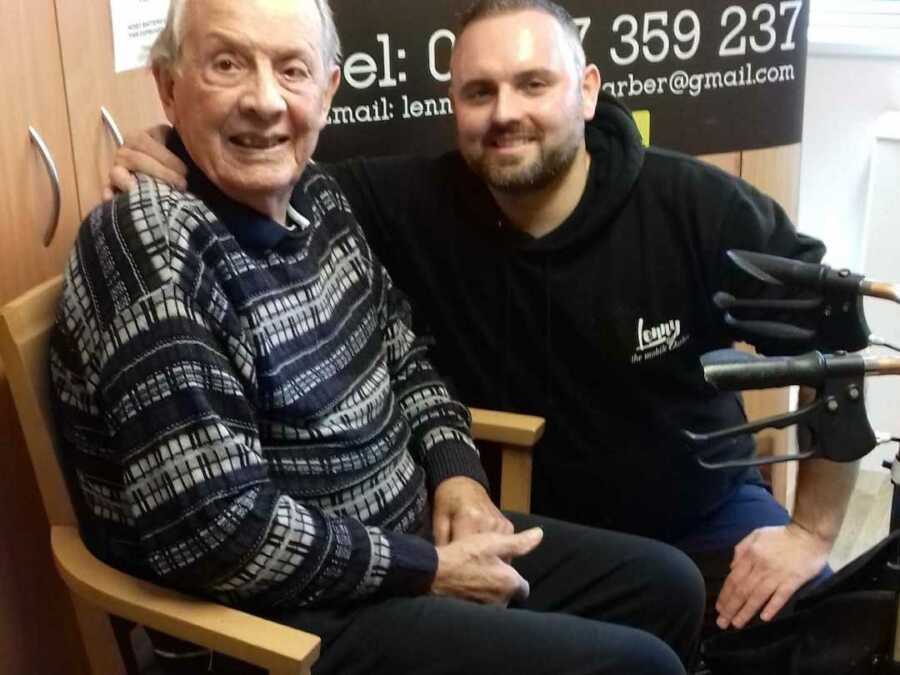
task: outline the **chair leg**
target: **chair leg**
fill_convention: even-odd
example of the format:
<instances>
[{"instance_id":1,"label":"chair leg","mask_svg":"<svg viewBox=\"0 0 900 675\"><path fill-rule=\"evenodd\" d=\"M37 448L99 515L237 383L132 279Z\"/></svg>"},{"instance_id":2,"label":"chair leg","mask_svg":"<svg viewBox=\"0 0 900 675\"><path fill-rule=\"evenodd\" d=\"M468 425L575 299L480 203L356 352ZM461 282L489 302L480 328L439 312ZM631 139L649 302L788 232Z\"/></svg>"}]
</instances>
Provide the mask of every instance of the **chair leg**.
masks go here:
<instances>
[{"instance_id":1,"label":"chair leg","mask_svg":"<svg viewBox=\"0 0 900 675\"><path fill-rule=\"evenodd\" d=\"M140 675L140 670L136 656L132 639L132 633L136 627L136 623L114 616L110 616L110 621L113 632L115 636L127 675Z\"/></svg>"},{"instance_id":2,"label":"chair leg","mask_svg":"<svg viewBox=\"0 0 900 675\"><path fill-rule=\"evenodd\" d=\"M530 448L522 448L517 446L503 445L501 449L502 463L500 501L501 509L523 513L530 513L532 466L532 458Z\"/></svg>"},{"instance_id":3,"label":"chair leg","mask_svg":"<svg viewBox=\"0 0 900 675\"><path fill-rule=\"evenodd\" d=\"M110 621L109 615L77 597L71 595L83 643L93 675L128 675L118 648L118 642Z\"/></svg>"}]
</instances>

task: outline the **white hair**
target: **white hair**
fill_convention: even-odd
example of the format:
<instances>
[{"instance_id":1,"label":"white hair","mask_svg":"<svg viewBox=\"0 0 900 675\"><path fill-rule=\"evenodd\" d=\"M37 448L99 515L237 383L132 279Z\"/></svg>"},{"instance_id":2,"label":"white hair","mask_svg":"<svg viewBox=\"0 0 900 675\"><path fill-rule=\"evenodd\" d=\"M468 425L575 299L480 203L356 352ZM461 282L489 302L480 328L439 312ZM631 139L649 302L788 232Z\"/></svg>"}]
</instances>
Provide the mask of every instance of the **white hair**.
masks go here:
<instances>
[{"instance_id":1,"label":"white hair","mask_svg":"<svg viewBox=\"0 0 900 675\"><path fill-rule=\"evenodd\" d=\"M171 0L165 26L151 47L149 58L151 66L165 70L171 70L176 67L180 53L183 35L183 16L187 0ZM322 28L321 44L322 60L326 68L337 65L341 56L341 46L329 0L313 0L319 15Z\"/></svg>"}]
</instances>

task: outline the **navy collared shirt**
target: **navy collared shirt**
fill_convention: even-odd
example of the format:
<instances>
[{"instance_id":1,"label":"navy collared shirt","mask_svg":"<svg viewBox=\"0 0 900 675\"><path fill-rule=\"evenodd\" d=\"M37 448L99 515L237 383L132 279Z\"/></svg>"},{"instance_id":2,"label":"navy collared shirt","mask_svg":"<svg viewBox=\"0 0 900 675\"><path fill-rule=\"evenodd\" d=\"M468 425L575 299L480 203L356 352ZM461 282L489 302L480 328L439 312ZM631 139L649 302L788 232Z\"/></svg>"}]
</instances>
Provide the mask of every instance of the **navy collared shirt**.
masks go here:
<instances>
[{"instance_id":1,"label":"navy collared shirt","mask_svg":"<svg viewBox=\"0 0 900 675\"><path fill-rule=\"evenodd\" d=\"M166 145L168 149L178 156L188 167L187 181L188 191L201 199L229 230L243 248L264 251L277 249L286 254L299 250L304 240L304 232L310 221L310 207L298 182L294 187L288 208L288 220L293 227L287 227L253 208L230 198L208 178L192 159L178 133L173 129L169 134Z\"/></svg>"}]
</instances>

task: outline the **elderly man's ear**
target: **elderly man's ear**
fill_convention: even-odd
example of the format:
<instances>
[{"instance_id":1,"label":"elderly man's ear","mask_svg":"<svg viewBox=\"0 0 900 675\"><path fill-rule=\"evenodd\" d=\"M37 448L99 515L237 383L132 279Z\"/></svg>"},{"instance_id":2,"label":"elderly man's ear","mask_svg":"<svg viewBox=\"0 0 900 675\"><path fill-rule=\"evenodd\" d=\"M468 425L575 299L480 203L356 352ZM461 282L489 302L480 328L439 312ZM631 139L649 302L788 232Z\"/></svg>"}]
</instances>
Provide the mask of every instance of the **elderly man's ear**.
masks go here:
<instances>
[{"instance_id":1,"label":"elderly man's ear","mask_svg":"<svg viewBox=\"0 0 900 675\"><path fill-rule=\"evenodd\" d=\"M321 124L324 125L331 108L332 102L340 84L341 78L340 68L336 65L331 67L327 82L322 104L322 119Z\"/></svg>"},{"instance_id":2,"label":"elderly man's ear","mask_svg":"<svg viewBox=\"0 0 900 675\"><path fill-rule=\"evenodd\" d=\"M158 65L154 65L152 69L160 100L167 118L173 126L176 124L176 116L174 102L174 80L168 68L163 68Z\"/></svg>"}]
</instances>

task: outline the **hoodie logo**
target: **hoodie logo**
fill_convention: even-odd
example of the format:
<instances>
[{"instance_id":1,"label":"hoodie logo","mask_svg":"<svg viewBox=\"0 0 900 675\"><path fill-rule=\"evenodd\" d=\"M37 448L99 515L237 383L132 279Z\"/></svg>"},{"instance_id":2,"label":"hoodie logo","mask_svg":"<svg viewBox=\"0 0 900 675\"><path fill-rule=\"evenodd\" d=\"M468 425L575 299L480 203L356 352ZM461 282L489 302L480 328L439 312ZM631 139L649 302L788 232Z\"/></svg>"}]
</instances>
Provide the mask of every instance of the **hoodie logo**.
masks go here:
<instances>
[{"instance_id":1,"label":"hoodie logo","mask_svg":"<svg viewBox=\"0 0 900 675\"><path fill-rule=\"evenodd\" d=\"M631 358L631 363L638 363L655 358L679 348L687 342L689 336L681 334L681 323L679 319L673 319L651 326L646 325L642 316L637 323L637 347Z\"/></svg>"}]
</instances>

